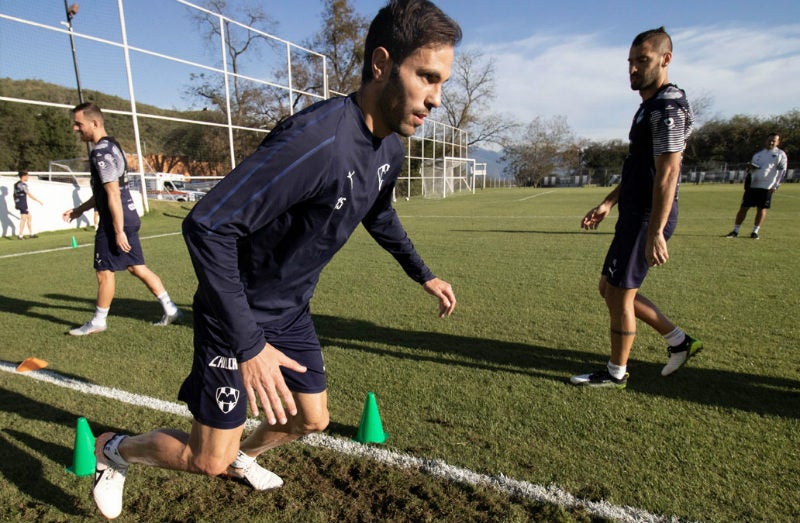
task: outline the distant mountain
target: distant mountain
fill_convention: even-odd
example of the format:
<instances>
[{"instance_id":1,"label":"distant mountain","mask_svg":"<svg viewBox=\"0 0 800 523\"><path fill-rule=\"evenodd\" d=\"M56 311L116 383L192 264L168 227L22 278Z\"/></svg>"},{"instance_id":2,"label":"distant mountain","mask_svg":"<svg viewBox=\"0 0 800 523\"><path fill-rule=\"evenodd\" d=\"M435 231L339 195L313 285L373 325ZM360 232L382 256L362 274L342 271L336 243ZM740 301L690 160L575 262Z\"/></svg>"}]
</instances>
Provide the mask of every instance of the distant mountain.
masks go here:
<instances>
[{"instance_id":1,"label":"distant mountain","mask_svg":"<svg viewBox=\"0 0 800 523\"><path fill-rule=\"evenodd\" d=\"M482 162L487 164L487 178L504 178L508 177L503 173L504 169L505 163L501 161L502 151L495 151L478 147L474 147L469 150L470 157L476 159L477 162Z\"/></svg>"}]
</instances>

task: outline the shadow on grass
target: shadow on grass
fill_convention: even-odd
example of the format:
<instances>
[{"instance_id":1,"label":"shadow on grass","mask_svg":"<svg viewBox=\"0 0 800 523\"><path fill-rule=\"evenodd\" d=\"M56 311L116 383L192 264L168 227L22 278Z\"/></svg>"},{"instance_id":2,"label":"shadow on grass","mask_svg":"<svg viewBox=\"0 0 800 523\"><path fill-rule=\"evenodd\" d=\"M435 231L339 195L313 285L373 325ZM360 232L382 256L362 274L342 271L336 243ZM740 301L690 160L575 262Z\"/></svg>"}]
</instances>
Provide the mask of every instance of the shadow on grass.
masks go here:
<instances>
[{"instance_id":1,"label":"shadow on grass","mask_svg":"<svg viewBox=\"0 0 800 523\"><path fill-rule=\"evenodd\" d=\"M122 317L144 321L149 323L160 319L164 311L155 297L150 300L144 300L114 297L109 313L109 317ZM43 296L49 300L69 302L79 305L61 308L72 310L86 310L87 320L91 319L96 303L95 298L89 298L60 294L47 294ZM184 313L183 317L178 324L189 326L193 325L191 310L187 305L175 303ZM37 306L49 308L59 307L49 303L38 303ZM74 322L65 322L59 319L57 322L72 326L76 326ZM22 314L22 311L15 310L14 312Z\"/></svg>"},{"instance_id":2,"label":"shadow on grass","mask_svg":"<svg viewBox=\"0 0 800 523\"><path fill-rule=\"evenodd\" d=\"M10 428L4 428L0 434L0 444L2 448L2 459L0 459L0 474L9 482L15 484L18 489L45 505L53 506L63 513L78 516L88 516L85 512L77 508L81 503L76 497L66 492L58 486L46 480L41 461L31 453L44 455L58 465L63 465L64 474L70 474L65 469L72 464L73 449L41 439L31 434ZM71 412L3 388L0 403L0 410L24 418L63 426L63 430L74 434L80 414Z\"/></svg>"},{"instance_id":3,"label":"shadow on grass","mask_svg":"<svg viewBox=\"0 0 800 523\"><path fill-rule=\"evenodd\" d=\"M557 381L567 386L569 376L603 368L607 359L595 353L429 332L407 331L380 326L370 322L315 314L314 319L322 345L333 345L374 354L455 365L482 370L517 373ZM735 409L766 415L800 418L800 381L719 370L697 368L690 363L673 376L665 378L660 375L662 364L632 360L628 365L632 376L627 387L637 392L684 400L704 405ZM418 353L379 348L388 344L402 347ZM429 355L431 350L451 355L446 359ZM563 378L554 378L553 374L561 374ZM452 361L453 354L461 361Z\"/></svg>"},{"instance_id":4,"label":"shadow on grass","mask_svg":"<svg viewBox=\"0 0 800 523\"><path fill-rule=\"evenodd\" d=\"M0 296L0 312L10 314L17 314L25 317L38 319L57 324L73 326L71 322L50 314L45 314L36 311L44 309L48 310L57 309L76 311L83 310L85 307L71 306L58 306L51 303L30 300L26 300L5 296Z\"/></svg>"},{"instance_id":5,"label":"shadow on grass","mask_svg":"<svg viewBox=\"0 0 800 523\"><path fill-rule=\"evenodd\" d=\"M515 234L519 233L526 234L557 235L599 235L610 236L614 234L613 229L609 232L599 231L591 231L593 232L579 230L573 231L534 230L524 229L519 230L503 229L450 229L449 232L456 233L478 234L483 233Z\"/></svg>"}]
</instances>

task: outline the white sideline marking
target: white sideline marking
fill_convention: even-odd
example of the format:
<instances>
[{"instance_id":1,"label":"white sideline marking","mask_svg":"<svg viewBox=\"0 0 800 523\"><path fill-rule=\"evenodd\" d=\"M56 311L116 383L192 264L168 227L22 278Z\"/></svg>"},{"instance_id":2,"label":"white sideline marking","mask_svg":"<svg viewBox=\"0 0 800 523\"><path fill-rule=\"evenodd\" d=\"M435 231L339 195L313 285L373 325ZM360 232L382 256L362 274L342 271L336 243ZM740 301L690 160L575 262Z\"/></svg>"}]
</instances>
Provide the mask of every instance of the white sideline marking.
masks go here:
<instances>
[{"instance_id":1,"label":"white sideline marking","mask_svg":"<svg viewBox=\"0 0 800 523\"><path fill-rule=\"evenodd\" d=\"M34 251L30 251L4 255L0 256L0 259L10 258L38 254L62 251L93 246L93 243L88 243L74 247L64 247ZM172 233L168 233L144 237L140 237L140 240L142 240L177 235L183 233L179 232Z\"/></svg>"},{"instance_id":2,"label":"white sideline marking","mask_svg":"<svg viewBox=\"0 0 800 523\"><path fill-rule=\"evenodd\" d=\"M578 498L554 485L544 486L513 479L502 474L494 476L477 473L471 470L450 465L441 460L425 459L349 440L316 433L298 440L310 446L323 448L351 456L366 458L388 465L417 470L428 475L459 483L493 488L510 496L516 496L539 502L551 503L567 508L583 508L592 515L626 523L678 523L682 520L674 516L661 516L629 506L618 506L602 501L597 502ZM191 418L190 410L184 405L64 377L52 371L44 370L16 373L16 364L0 360L0 370L34 379L83 393L117 400L124 403ZM254 429L261 421L251 417L245 424L247 429Z\"/></svg>"},{"instance_id":3,"label":"white sideline marking","mask_svg":"<svg viewBox=\"0 0 800 523\"><path fill-rule=\"evenodd\" d=\"M557 191L555 190L552 190L548 191L544 191L546 192L536 194L519 199L516 201L526 201L526 200L541 196L555 192Z\"/></svg>"}]
</instances>

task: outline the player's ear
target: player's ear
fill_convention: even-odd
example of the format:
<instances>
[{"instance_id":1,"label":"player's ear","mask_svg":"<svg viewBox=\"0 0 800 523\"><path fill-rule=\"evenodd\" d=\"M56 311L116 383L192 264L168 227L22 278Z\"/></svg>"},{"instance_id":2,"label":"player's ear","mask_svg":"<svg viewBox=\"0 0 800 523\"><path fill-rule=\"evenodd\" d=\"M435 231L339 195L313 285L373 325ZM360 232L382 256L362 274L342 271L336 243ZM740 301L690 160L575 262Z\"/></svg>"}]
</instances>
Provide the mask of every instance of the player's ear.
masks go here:
<instances>
[{"instance_id":1,"label":"player's ear","mask_svg":"<svg viewBox=\"0 0 800 523\"><path fill-rule=\"evenodd\" d=\"M373 79L378 82L387 80L390 75L392 64L391 58L387 49L383 47L377 47L372 54L372 67Z\"/></svg>"}]
</instances>

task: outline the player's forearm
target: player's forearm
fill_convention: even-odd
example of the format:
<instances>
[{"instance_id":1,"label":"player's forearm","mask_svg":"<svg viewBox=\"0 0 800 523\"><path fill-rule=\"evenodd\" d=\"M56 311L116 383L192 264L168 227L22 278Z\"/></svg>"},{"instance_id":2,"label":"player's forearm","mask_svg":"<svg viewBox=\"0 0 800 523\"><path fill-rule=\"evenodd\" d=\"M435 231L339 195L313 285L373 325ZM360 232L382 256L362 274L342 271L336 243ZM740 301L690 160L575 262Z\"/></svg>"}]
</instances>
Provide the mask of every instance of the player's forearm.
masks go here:
<instances>
[{"instance_id":1,"label":"player's forearm","mask_svg":"<svg viewBox=\"0 0 800 523\"><path fill-rule=\"evenodd\" d=\"M674 202L680 170L680 153L667 153L656 158L656 175L654 180L652 204L648 232L651 236L661 233L666 225Z\"/></svg>"}]
</instances>

